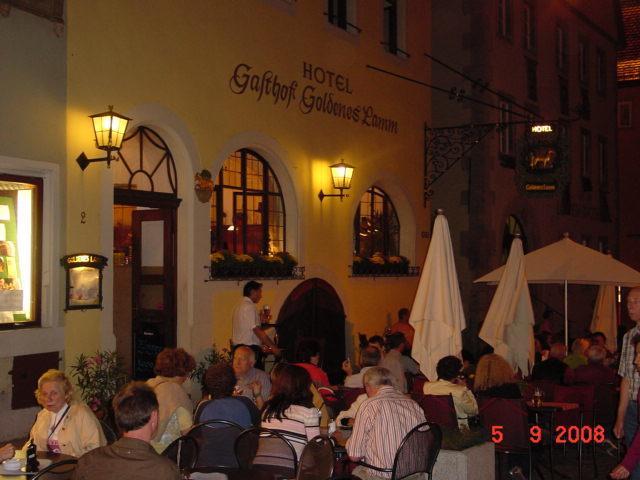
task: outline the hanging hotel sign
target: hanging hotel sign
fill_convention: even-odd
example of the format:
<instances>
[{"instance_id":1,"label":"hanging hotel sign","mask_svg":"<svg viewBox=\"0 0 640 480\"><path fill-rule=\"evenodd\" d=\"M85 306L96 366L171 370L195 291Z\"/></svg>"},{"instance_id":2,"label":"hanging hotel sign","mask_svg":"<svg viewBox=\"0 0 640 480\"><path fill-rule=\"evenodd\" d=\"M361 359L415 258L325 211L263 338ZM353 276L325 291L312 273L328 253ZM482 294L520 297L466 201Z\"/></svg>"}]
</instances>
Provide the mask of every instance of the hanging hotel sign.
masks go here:
<instances>
[{"instance_id":1,"label":"hanging hotel sign","mask_svg":"<svg viewBox=\"0 0 640 480\"><path fill-rule=\"evenodd\" d=\"M520 143L519 156L516 166L516 181L519 187L524 193L532 195L552 195L564 189L568 180L568 160L565 136L562 129L555 123L528 124L524 137Z\"/></svg>"},{"instance_id":2,"label":"hanging hotel sign","mask_svg":"<svg viewBox=\"0 0 640 480\"><path fill-rule=\"evenodd\" d=\"M389 133L397 134L399 129L397 121L383 116L370 105L362 105L350 100L347 96L353 94L349 78L342 74L302 61L302 78L291 80L284 80L272 70L259 71L251 65L244 63L237 64L229 81L230 90L237 95L253 95L257 101L266 100L287 110L293 105L303 114L321 114Z\"/></svg>"}]
</instances>

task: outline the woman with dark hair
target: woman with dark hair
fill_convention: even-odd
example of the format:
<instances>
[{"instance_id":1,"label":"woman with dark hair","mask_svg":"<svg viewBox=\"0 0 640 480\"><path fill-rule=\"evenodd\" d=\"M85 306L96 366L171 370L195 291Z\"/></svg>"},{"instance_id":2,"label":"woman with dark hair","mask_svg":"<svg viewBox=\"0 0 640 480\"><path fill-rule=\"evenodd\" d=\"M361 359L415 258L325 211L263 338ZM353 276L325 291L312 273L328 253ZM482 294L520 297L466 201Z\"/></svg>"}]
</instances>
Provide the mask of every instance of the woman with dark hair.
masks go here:
<instances>
[{"instance_id":1,"label":"woman with dark hair","mask_svg":"<svg viewBox=\"0 0 640 480\"><path fill-rule=\"evenodd\" d=\"M151 443L159 454L172 442L190 429L193 424L192 414L193 410L193 403L182 386L196 365L193 357L182 348L165 348L157 356L154 369L157 376L151 379L147 380L147 384L155 391L159 405L159 414L157 432Z\"/></svg>"},{"instance_id":2,"label":"woman with dark hair","mask_svg":"<svg viewBox=\"0 0 640 480\"><path fill-rule=\"evenodd\" d=\"M302 340L297 348L296 355L297 363L293 364L305 369L309 374L313 383L317 388L326 387L330 387L330 382L327 373L319 366L320 360L320 344L314 339Z\"/></svg>"},{"instance_id":3,"label":"woman with dark hair","mask_svg":"<svg viewBox=\"0 0 640 480\"><path fill-rule=\"evenodd\" d=\"M232 367L227 363L219 363L210 366L205 373L204 384L208 399L203 401L198 405L194 417L194 422L199 423L211 420L225 420L233 422L245 428L260 424L260 413L254 403L248 398L244 396L233 396L234 390L237 380Z\"/></svg>"},{"instance_id":4,"label":"woman with dark hair","mask_svg":"<svg viewBox=\"0 0 640 480\"><path fill-rule=\"evenodd\" d=\"M462 361L458 358L454 356L446 356L439 360L436 367L438 377L438 381L427 382L424 384L423 391L425 395L452 395L455 409L458 419L459 426L468 426L468 418L478 414L478 407L477 402L473 394L466 386L466 381L461 377Z\"/></svg>"},{"instance_id":5,"label":"woman with dark hair","mask_svg":"<svg viewBox=\"0 0 640 480\"><path fill-rule=\"evenodd\" d=\"M299 366L281 363L276 366L272 372L272 386L271 397L265 404L262 411L262 427L275 430L284 435L287 440L293 445L299 458L306 443L314 437L320 434L319 425L319 411L313 405L313 396L311 390L311 379L307 371Z\"/></svg>"}]
</instances>

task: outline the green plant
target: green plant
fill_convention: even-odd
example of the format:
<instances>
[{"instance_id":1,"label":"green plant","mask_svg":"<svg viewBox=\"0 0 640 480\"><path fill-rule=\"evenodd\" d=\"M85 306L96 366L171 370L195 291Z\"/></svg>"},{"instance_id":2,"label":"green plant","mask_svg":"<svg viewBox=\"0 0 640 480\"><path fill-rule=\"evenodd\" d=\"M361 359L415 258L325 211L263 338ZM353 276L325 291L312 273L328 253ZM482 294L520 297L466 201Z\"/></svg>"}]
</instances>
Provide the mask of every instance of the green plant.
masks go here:
<instances>
[{"instance_id":1,"label":"green plant","mask_svg":"<svg viewBox=\"0 0 640 480\"><path fill-rule=\"evenodd\" d=\"M223 348L220 352L214 343L211 348L207 349L203 359L197 365L189 377L202 386L203 386L205 371L212 365L223 362L230 363L231 361L231 353L229 349Z\"/></svg>"},{"instance_id":2,"label":"green plant","mask_svg":"<svg viewBox=\"0 0 640 480\"><path fill-rule=\"evenodd\" d=\"M94 412L103 411L109 411L111 401L117 392L127 381L127 376L122 367L121 361L115 351L97 351L94 356L79 355L76 360L76 364L71 366L71 371L81 392L82 399Z\"/></svg>"}]
</instances>

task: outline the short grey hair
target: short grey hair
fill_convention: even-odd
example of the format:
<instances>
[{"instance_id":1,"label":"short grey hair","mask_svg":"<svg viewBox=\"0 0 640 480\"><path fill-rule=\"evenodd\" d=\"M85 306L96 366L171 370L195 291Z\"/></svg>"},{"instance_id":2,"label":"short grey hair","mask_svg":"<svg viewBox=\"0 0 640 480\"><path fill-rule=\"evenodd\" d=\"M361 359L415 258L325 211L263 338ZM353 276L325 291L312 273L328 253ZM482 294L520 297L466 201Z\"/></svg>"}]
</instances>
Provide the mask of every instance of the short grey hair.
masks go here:
<instances>
[{"instance_id":1,"label":"short grey hair","mask_svg":"<svg viewBox=\"0 0 640 480\"><path fill-rule=\"evenodd\" d=\"M256 361L256 357L255 352L251 347L244 345L239 345L234 351L233 355L235 358L236 352L240 351L241 352L246 352L249 356L250 360L254 362Z\"/></svg>"},{"instance_id":2,"label":"short grey hair","mask_svg":"<svg viewBox=\"0 0 640 480\"><path fill-rule=\"evenodd\" d=\"M391 372L386 368L377 366L379 367L373 367L367 370L364 374L363 378L363 382L365 386L367 385L375 387L384 386L384 385L393 386L393 376Z\"/></svg>"}]
</instances>

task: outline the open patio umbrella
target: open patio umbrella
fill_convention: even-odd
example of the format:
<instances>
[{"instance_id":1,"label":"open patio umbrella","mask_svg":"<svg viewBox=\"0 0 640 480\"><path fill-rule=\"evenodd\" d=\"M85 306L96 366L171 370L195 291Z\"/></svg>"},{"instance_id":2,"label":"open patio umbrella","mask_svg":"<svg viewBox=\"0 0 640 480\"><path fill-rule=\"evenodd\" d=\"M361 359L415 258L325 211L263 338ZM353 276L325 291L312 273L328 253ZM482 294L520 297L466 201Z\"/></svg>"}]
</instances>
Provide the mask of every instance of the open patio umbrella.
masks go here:
<instances>
[{"instance_id":1,"label":"open patio umbrella","mask_svg":"<svg viewBox=\"0 0 640 480\"><path fill-rule=\"evenodd\" d=\"M615 286L609 285L602 285L599 289L594 309L592 321L590 328L591 332L602 332L606 337L606 346L609 351L614 352L617 350L617 314Z\"/></svg>"},{"instance_id":2,"label":"open patio umbrella","mask_svg":"<svg viewBox=\"0 0 640 480\"><path fill-rule=\"evenodd\" d=\"M525 276L530 284L564 284L565 342L568 346L568 304L567 300L568 284L609 285L617 285L630 287L640 285L640 272L633 269L609 256L575 242L569 238L568 234L564 234L564 239L541 248L525 255ZM504 270L503 266L476 280L475 283L498 283Z\"/></svg>"},{"instance_id":3,"label":"open patio umbrella","mask_svg":"<svg viewBox=\"0 0 640 480\"><path fill-rule=\"evenodd\" d=\"M495 352L507 360L515 370L519 368L524 376L528 376L533 365L535 352L533 333L534 315L525 272L524 254L521 239L517 237L513 239L508 259L504 270L479 334L482 339L493 347Z\"/></svg>"},{"instance_id":4,"label":"open patio umbrella","mask_svg":"<svg viewBox=\"0 0 640 480\"><path fill-rule=\"evenodd\" d=\"M432 237L411 311L409 322L416 330L411 354L419 364L423 373L431 380L437 379L436 364L442 357L450 355L460 355L462 347L461 331L466 327L448 224L442 210L438 210L432 233Z\"/></svg>"}]
</instances>

